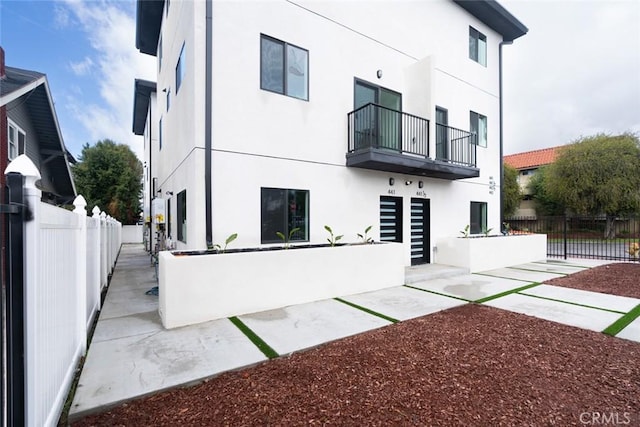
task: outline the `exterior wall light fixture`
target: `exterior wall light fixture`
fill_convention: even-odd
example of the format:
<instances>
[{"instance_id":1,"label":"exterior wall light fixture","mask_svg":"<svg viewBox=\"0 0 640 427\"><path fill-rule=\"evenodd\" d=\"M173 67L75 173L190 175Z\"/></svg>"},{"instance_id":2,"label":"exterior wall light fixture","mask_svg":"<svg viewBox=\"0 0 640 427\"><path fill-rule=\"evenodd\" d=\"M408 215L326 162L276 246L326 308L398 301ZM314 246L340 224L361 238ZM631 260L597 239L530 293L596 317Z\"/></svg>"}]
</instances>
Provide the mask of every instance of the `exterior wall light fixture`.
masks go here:
<instances>
[{"instance_id":1,"label":"exterior wall light fixture","mask_svg":"<svg viewBox=\"0 0 640 427\"><path fill-rule=\"evenodd\" d=\"M174 193L171 191L166 191L166 193L164 194L171 196L173 196Z\"/></svg>"},{"instance_id":2,"label":"exterior wall light fixture","mask_svg":"<svg viewBox=\"0 0 640 427\"><path fill-rule=\"evenodd\" d=\"M378 79L382 78L383 74L382 70L380 69L378 69L376 73Z\"/></svg>"},{"instance_id":3,"label":"exterior wall light fixture","mask_svg":"<svg viewBox=\"0 0 640 427\"><path fill-rule=\"evenodd\" d=\"M394 185L395 181L393 177L390 177L389 180L389 185L392 186Z\"/></svg>"},{"instance_id":4,"label":"exterior wall light fixture","mask_svg":"<svg viewBox=\"0 0 640 427\"><path fill-rule=\"evenodd\" d=\"M405 180L405 185L409 186L410 184L411 186L412 182L411 180L407 180L406 182Z\"/></svg>"},{"instance_id":5,"label":"exterior wall light fixture","mask_svg":"<svg viewBox=\"0 0 640 427\"><path fill-rule=\"evenodd\" d=\"M418 187L421 188L423 188L424 184L423 181L419 181L418 183Z\"/></svg>"}]
</instances>

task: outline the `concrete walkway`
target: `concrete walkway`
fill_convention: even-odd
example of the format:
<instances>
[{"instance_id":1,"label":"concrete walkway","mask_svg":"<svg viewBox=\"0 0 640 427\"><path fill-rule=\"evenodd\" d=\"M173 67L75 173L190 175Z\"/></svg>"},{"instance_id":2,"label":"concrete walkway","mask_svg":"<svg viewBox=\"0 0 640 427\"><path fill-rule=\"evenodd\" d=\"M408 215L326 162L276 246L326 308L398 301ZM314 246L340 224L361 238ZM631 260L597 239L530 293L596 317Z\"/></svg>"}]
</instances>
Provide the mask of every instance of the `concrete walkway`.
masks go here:
<instances>
[{"instance_id":1,"label":"concrete walkway","mask_svg":"<svg viewBox=\"0 0 640 427\"><path fill-rule=\"evenodd\" d=\"M628 298L539 284L544 281L609 262L592 260L548 260L470 275L454 267L434 265L407 268L405 286L299 305L169 330L163 328L157 311L159 298L144 293L156 285L154 269L142 245L123 245L87 356L70 412L71 421L125 401L171 387L196 382L219 373L263 362L269 358L305 349L344 337L472 302L484 304L590 330L603 331L622 319L630 319L640 308L640 299ZM640 342L640 318L636 318L620 331L616 336Z\"/></svg>"}]
</instances>

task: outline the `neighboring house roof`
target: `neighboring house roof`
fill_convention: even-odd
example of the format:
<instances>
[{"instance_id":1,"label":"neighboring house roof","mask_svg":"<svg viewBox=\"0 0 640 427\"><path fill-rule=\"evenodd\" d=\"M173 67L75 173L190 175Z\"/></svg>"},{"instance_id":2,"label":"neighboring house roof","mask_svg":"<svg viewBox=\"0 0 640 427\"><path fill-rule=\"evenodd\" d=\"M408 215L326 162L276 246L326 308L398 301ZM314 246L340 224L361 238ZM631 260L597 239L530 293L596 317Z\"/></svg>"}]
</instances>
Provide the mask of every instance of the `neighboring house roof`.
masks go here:
<instances>
[{"instance_id":1,"label":"neighboring house roof","mask_svg":"<svg viewBox=\"0 0 640 427\"><path fill-rule=\"evenodd\" d=\"M54 104L49 89L46 75L38 72L5 66L5 75L0 81L0 106L4 106L21 97L28 110L30 119L36 133L39 144L40 161L47 163L48 169L52 175L53 188L44 190L53 194L60 203L69 203L76 197L76 191L68 161L75 161L72 156L69 156L63 140L55 111ZM6 112L10 117L10 111Z\"/></svg>"},{"instance_id":2,"label":"neighboring house roof","mask_svg":"<svg viewBox=\"0 0 640 427\"><path fill-rule=\"evenodd\" d=\"M149 106L151 93L156 92L156 83L150 81L139 79L135 79L134 99L133 118L133 131L135 135L143 135Z\"/></svg>"},{"instance_id":3,"label":"neighboring house roof","mask_svg":"<svg viewBox=\"0 0 640 427\"><path fill-rule=\"evenodd\" d=\"M491 28L503 36L503 41L512 41L528 33L528 28L495 0L452 0L457 4ZM156 56L165 0L137 0L136 27L136 48L143 53Z\"/></svg>"},{"instance_id":4,"label":"neighboring house roof","mask_svg":"<svg viewBox=\"0 0 640 427\"><path fill-rule=\"evenodd\" d=\"M509 155L503 157L504 163L516 169L521 170L537 168L554 162L558 154L559 150L562 146L556 147L542 149Z\"/></svg>"},{"instance_id":5,"label":"neighboring house roof","mask_svg":"<svg viewBox=\"0 0 640 427\"><path fill-rule=\"evenodd\" d=\"M503 36L503 40L509 42L524 35L528 32L528 28L496 1L492 0L455 0L453 1L466 10L485 24Z\"/></svg>"}]
</instances>

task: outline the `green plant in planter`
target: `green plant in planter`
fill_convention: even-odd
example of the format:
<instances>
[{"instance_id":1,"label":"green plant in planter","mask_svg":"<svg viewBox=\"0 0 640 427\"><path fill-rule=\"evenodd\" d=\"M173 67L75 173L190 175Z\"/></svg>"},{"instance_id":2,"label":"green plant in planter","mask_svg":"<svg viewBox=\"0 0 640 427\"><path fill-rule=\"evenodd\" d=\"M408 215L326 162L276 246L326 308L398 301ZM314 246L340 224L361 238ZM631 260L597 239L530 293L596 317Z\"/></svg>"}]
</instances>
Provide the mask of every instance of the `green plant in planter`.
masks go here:
<instances>
[{"instance_id":1,"label":"green plant in planter","mask_svg":"<svg viewBox=\"0 0 640 427\"><path fill-rule=\"evenodd\" d=\"M464 229L459 232L461 233L463 238L467 238L469 237L469 233L470 225L466 225Z\"/></svg>"},{"instance_id":2,"label":"green plant in planter","mask_svg":"<svg viewBox=\"0 0 640 427\"><path fill-rule=\"evenodd\" d=\"M488 237L490 232L492 231L492 228L490 228L488 229L483 227L482 232L486 238L487 237Z\"/></svg>"},{"instance_id":3,"label":"green plant in planter","mask_svg":"<svg viewBox=\"0 0 640 427\"><path fill-rule=\"evenodd\" d=\"M212 249L216 249L222 253L226 253L225 252L229 243L233 242L238 236L238 233L234 233L227 237L225 241L224 247L219 244L215 244Z\"/></svg>"},{"instance_id":4,"label":"green plant in planter","mask_svg":"<svg viewBox=\"0 0 640 427\"><path fill-rule=\"evenodd\" d=\"M283 241L284 247L287 250L290 246L290 242L293 236L296 232L300 231L301 227L296 227L292 229L291 229L287 237L281 232L276 232L276 235Z\"/></svg>"},{"instance_id":5,"label":"green plant in planter","mask_svg":"<svg viewBox=\"0 0 640 427\"><path fill-rule=\"evenodd\" d=\"M342 239L343 235L334 236L334 234L331 228L327 225L324 226L324 227L330 235L330 236L327 240L333 248L338 241Z\"/></svg>"},{"instance_id":6,"label":"green plant in planter","mask_svg":"<svg viewBox=\"0 0 640 427\"><path fill-rule=\"evenodd\" d=\"M370 237L368 237L368 232L371 230L372 226L370 225L365 229L363 234L358 233L357 235L361 240L362 238L362 243L366 244L369 243L373 243L373 239Z\"/></svg>"}]
</instances>

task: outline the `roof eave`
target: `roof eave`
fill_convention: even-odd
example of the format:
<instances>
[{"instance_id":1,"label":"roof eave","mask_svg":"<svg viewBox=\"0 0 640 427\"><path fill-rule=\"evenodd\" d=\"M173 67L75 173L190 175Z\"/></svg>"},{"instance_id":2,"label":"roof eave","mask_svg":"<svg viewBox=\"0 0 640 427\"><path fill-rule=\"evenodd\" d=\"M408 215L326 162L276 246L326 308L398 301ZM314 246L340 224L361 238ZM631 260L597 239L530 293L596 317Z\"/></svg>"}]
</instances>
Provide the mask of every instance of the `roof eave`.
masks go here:
<instances>
[{"instance_id":1,"label":"roof eave","mask_svg":"<svg viewBox=\"0 0 640 427\"><path fill-rule=\"evenodd\" d=\"M156 83L150 81L139 79L135 79L134 94L133 119L133 124L132 129L135 135L143 135L150 102L151 93L156 92Z\"/></svg>"},{"instance_id":2,"label":"roof eave","mask_svg":"<svg viewBox=\"0 0 640 427\"><path fill-rule=\"evenodd\" d=\"M164 8L164 0L137 0L136 25L136 47L140 52L154 56L156 55L162 20L162 16Z\"/></svg>"},{"instance_id":3,"label":"roof eave","mask_svg":"<svg viewBox=\"0 0 640 427\"><path fill-rule=\"evenodd\" d=\"M514 16L495 0L452 0L457 4L491 28L503 36L503 41L510 42L524 35L528 32L528 28Z\"/></svg>"}]
</instances>

